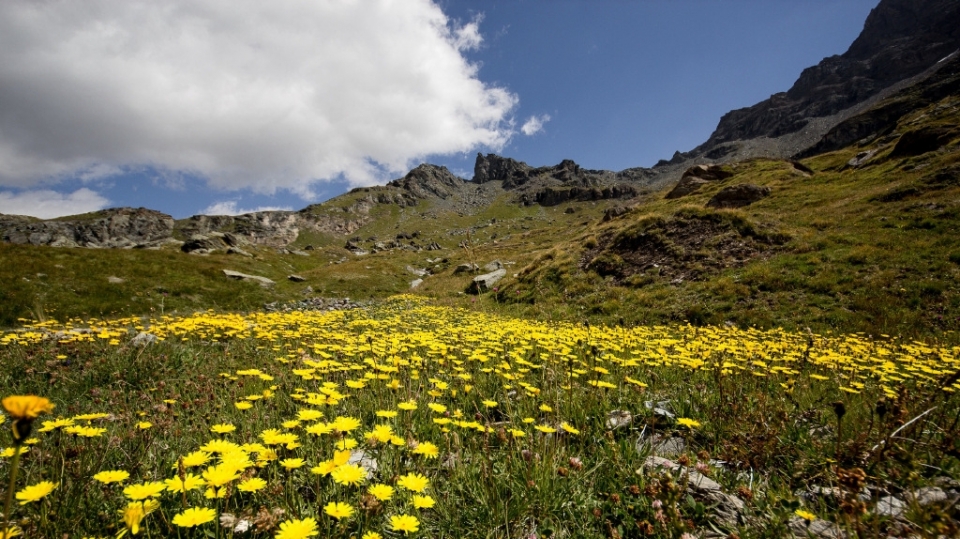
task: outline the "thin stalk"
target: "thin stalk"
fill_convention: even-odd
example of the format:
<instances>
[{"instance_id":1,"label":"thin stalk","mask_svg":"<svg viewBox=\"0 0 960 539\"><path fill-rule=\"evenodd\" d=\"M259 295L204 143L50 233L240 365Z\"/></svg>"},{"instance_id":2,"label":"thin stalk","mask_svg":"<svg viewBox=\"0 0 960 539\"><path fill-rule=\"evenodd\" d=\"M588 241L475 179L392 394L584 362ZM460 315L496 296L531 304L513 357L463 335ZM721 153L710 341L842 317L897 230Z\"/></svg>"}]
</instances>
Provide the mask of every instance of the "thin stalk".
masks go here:
<instances>
[{"instance_id":1,"label":"thin stalk","mask_svg":"<svg viewBox=\"0 0 960 539\"><path fill-rule=\"evenodd\" d=\"M7 495L4 507L4 521L3 532L0 537L7 537L10 521L10 512L14 493L20 455L20 444L15 442L13 459L11 463L11 469Z\"/></svg>"}]
</instances>

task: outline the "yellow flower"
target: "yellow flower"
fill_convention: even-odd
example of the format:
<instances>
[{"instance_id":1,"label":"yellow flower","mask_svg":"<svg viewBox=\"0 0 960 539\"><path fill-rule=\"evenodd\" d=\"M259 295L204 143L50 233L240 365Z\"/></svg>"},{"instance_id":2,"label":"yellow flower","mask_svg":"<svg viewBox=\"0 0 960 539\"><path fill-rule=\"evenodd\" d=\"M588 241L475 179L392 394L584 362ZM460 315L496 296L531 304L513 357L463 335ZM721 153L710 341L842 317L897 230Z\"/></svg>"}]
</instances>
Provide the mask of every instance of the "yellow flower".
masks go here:
<instances>
[{"instance_id":1,"label":"yellow flower","mask_svg":"<svg viewBox=\"0 0 960 539\"><path fill-rule=\"evenodd\" d=\"M198 489L205 485L205 481L200 477L194 474L185 474L185 475L182 481L179 476L166 479L164 482L168 491L175 492L185 492L191 490Z\"/></svg>"},{"instance_id":2,"label":"yellow flower","mask_svg":"<svg viewBox=\"0 0 960 539\"><path fill-rule=\"evenodd\" d=\"M2 400L2 406L13 420L32 420L38 417L42 413L47 413L51 412L55 406L47 398L30 395L24 396L11 396L7 397Z\"/></svg>"},{"instance_id":3,"label":"yellow flower","mask_svg":"<svg viewBox=\"0 0 960 539\"><path fill-rule=\"evenodd\" d=\"M173 524L182 527L192 527L212 521L216 518L216 510L211 508L193 508L187 509L173 517Z\"/></svg>"},{"instance_id":4,"label":"yellow flower","mask_svg":"<svg viewBox=\"0 0 960 539\"><path fill-rule=\"evenodd\" d=\"M494 408L498 405L497 401L489 400L483 400L482 403L485 407L490 408Z\"/></svg>"},{"instance_id":5,"label":"yellow flower","mask_svg":"<svg viewBox=\"0 0 960 539\"><path fill-rule=\"evenodd\" d=\"M319 534L317 527L317 521L312 518L297 520L288 520L281 523L279 530L274 539L304 539L311 536L315 536Z\"/></svg>"},{"instance_id":6,"label":"yellow flower","mask_svg":"<svg viewBox=\"0 0 960 539\"><path fill-rule=\"evenodd\" d=\"M386 501L390 499L394 494L394 490L391 486L383 484L374 484L369 487L367 491L368 493L378 500L382 501Z\"/></svg>"},{"instance_id":7,"label":"yellow flower","mask_svg":"<svg viewBox=\"0 0 960 539\"><path fill-rule=\"evenodd\" d=\"M439 455L439 450L437 446L430 442L421 442L413 451L414 454L422 455L427 458L435 458Z\"/></svg>"},{"instance_id":8,"label":"yellow flower","mask_svg":"<svg viewBox=\"0 0 960 539\"><path fill-rule=\"evenodd\" d=\"M417 403L412 400L408 401L402 402L397 405L397 409L408 411L412 411L417 409Z\"/></svg>"},{"instance_id":9,"label":"yellow flower","mask_svg":"<svg viewBox=\"0 0 960 539\"><path fill-rule=\"evenodd\" d=\"M361 539L383 539L381 534L380 534L376 532L368 532L363 535Z\"/></svg>"},{"instance_id":10,"label":"yellow flower","mask_svg":"<svg viewBox=\"0 0 960 539\"><path fill-rule=\"evenodd\" d=\"M58 486L49 481L45 481L27 487L16 493L16 499L19 500L21 505L37 501L47 496Z\"/></svg>"},{"instance_id":11,"label":"yellow flower","mask_svg":"<svg viewBox=\"0 0 960 539\"><path fill-rule=\"evenodd\" d=\"M0 525L0 539L9 539L15 537L22 536L22 531L18 527L12 526L4 533ZM363 537L366 539L366 536Z\"/></svg>"},{"instance_id":12,"label":"yellow flower","mask_svg":"<svg viewBox=\"0 0 960 539\"><path fill-rule=\"evenodd\" d=\"M322 476L328 475L334 471L338 466L333 460L326 460L328 461L323 461L316 466L311 468L311 473Z\"/></svg>"},{"instance_id":13,"label":"yellow flower","mask_svg":"<svg viewBox=\"0 0 960 539\"><path fill-rule=\"evenodd\" d=\"M210 427L210 431L219 434L224 434L232 432L236 430L235 426L231 424L215 424Z\"/></svg>"},{"instance_id":14,"label":"yellow flower","mask_svg":"<svg viewBox=\"0 0 960 539\"><path fill-rule=\"evenodd\" d=\"M142 501L137 501L129 502L126 508L120 511L124 523L133 535L137 535L140 530L140 525L143 519L154 510L159 507L159 502L152 500Z\"/></svg>"},{"instance_id":15,"label":"yellow flower","mask_svg":"<svg viewBox=\"0 0 960 539\"><path fill-rule=\"evenodd\" d=\"M237 490L244 492L255 492L262 489L266 487L267 483L263 478L254 477L241 482L237 486Z\"/></svg>"},{"instance_id":16,"label":"yellow flower","mask_svg":"<svg viewBox=\"0 0 960 539\"><path fill-rule=\"evenodd\" d=\"M380 410L375 413L376 417L387 418L393 418L397 416L399 412L392 410Z\"/></svg>"},{"instance_id":17,"label":"yellow flower","mask_svg":"<svg viewBox=\"0 0 960 539\"><path fill-rule=\"evenodd\" d=\"M109 470L100 472L94 475L93 479L105 484L124 481L129 478L130 474L128 472L120 470Z\"/></svg>"},{"instance_id":18,"label":"yellow flower","mask_svg":"<svg viewBox=\"0 0 960 539\"><path fill-rule=\"evenodd\" d=\"M419 528L419 520L413 516L400 514L402 515L394 515L390 517L391 530L407 533L417 532Z\"/></svg>"},{"instance_id":19,"label":"yellow flower","mask_svg":"<svg viewBox=\"0 0 960 539\"><path fill-rule=\"evenodd\" d=\"M548 426L540 425L536 425L534 428L539 431L548 434L555 433L556 429Z\"/></svg>"},{"instance_id":20,"label":"yellow flower","mask_svg":"<svg viewBox=\"0 0 960 539\"><path fill-rule=\"evenodd\" d=\"M561 427L565 432L576 435L580 434L579 430L571 426L568 423L564 422L562 424L561 422Z\"/></svg>"},{"instance_id":21,"label":"yellow flower","mask_svg":"<svg viewBox=\"0 0 960 539\"><path fill-rule=\"evenodd\" d=\"M253 403L245 401L240 401L235 403L235 407L239 410L245 410L249 409L253 407Z\"/></svg>"},{"instance_id":22,"label":"yellow flower","mask_svg":"<svg viewBox=\"0 0 960 539\"><path fill-rule=\"evenodd\" d=\"M815 520L817 518L815 514L801 509L794 510L796 515L806 520L811 521Z\"/></svg>"},{"instance_id":23,"label":"yellow flower","mask_svg":"<svg viewBox=\"0 0 960 539\"><path fill-rule=\"evenodd\" d=\"M335 482L339 484L353 485L362 482L366 477L367 473L365 469L357 465L349 464L344 464L334 469L331 475Z\"/></svg>"},{"instance_id":24,"label":"yellow flower","mask_svg":"<svg viewBox=\"0 0 960 539\"><path fill-rule=\"evenodd\" d=\"M157 481L131 485L124 488L123 492L126 497L132 500L137 501L159 496L166 488L166 484Z\"/></svg>"},{"instance_id":25,"label":"yellow flower","mask_svg":"<svg viewBox=\"0 0 960 539\"><path fill-rule=\"evenodd\" d=\"M354 513L354 508L348 504L340 502L329 502L324 508L324 513L338 520L349 517Z\"/></svg>"},{"instance_id":26,"label":"yellow flower","mask_svg":"<svg viewBox=\"0 0 960 539\"><path fill-rule=\"evenodd\" d=\"M702 425L698 421L688 418L678 418L677 420L678 424L692 429L693 428L699 427Z\"/></svg>"},{"instance_id":27,"label":"yellow flower","mask_svg":"<svg viewBox=\"0 0 960 539\"><path fill-rule=\"evenodd\" d=\"M291 470L299 468L303 466L306 462L301 458L289 458L280 461L280 465L286 469Z\"/></svg>"},{"instance_id":28,"label":"yellow flower","mask_svg":"<svg viewBox=\"0 0 960 539\"><path fill-rule=\"evenodd\" d=\"M190 468L191 467L201 466L209 461L210 454L204 451L195 451L182 458L184 467Z\"/></svg>"},{"instance_id":29,"label":"yellow flower","mask_svg":"<svg viewBox=\"0 0 960 539\"><path fill-rule=\"evenodd\" d=\"M146 430L152 427L152 423L147 421L142 421L144 422L138 422L137 427L141 430Z\"/></svg>"},{"instance_id":30,"label":"yellow flower","mask_svg":"<svg viewBox=\"0 0 960 539\"><path fill-rule=\"evenodd\" d=\"M209 486L216 487L221 487L240 477L239 474L235 467L221 464L220 465L209 467L201 474Z\"/></svg>"},{"instance_id":31,"label":"yellow flower","mask_svg":"<svg viewBox=\"0 0 960 539\"><path fill-rule=\"evenodd\" d=\"M418 509L432 508L436 504L435 500L431 497L427 495L423 496L415 495L412 499L414 507Z\"/></svg>"},{"instance_id":32,"label":"yellow flower","mask_svg":"<svg viewBox=\"0 0 960 539\"><path fill-rule=\"evenodd\" d=\"M421 474L415 473L410 473L400 477L397 482L397 485L411 491L421 493L426 489L429 484L429 480Z\"/></svg>"}]
</instances>

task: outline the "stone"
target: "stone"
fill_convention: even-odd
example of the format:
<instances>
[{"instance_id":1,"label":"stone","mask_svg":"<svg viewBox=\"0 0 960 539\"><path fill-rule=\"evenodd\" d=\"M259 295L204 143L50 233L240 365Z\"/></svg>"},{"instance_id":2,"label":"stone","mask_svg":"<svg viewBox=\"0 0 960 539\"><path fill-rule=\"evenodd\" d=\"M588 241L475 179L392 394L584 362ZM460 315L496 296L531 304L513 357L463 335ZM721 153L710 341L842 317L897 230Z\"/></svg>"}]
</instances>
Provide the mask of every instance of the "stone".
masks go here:
<instances>
[{"instance_id":1,"label":"stone","mask_svg":"<svg viewBox=\"0 0 960 539\"><path fill-rule=\"evenodd\" d=\"M114 276L109 276L107 279L109 283L114 284L121 284L125 282L125 279Z\"/></svg>"},{"instance_id":2,"label":"stone","mask_svg":"<svg viewBox=\"0 0 960 539\"><path fill-rule=\"evenodd\" d=\"M753 185L754 184L741 184L727 187L718 192L706 205L707 207L720 208L737 208L749 205L770 195L771 191L769 187Z\"/></svg>"},{"instance_id":3,"label":"stone","mask_svg":"<svg viewBox=\"0 0 960 539\"><path fill-rule=\"evenodd\" d=\"M155 343L158 339L156 335L146 332L139 332L136 336L131 339L130 344L136 346L144 346Z\"/></svg>"},{"instance_id":4,"label":"stone","mask_svg":"<svg viewBox=\"0 0 960 539\"><path fill-rule=\"evenodd\" d=\"M608 430L615 430L627 427L631 425L633 420L633 416L629 411L621 410L614 410L609 412L608 413L605 425Z\"/></svg>"},{"instance_id":5,"label":"stone","mask_svg":"<svg viewBox=\"0 0 960 539\"><path fill-rule=\"evenodd\" d=\"M674 199L683 197L695 193L703 186L711 182L708 180L692 176L684 176L678 183L665 197L667 199Z\"/></svg>"},{"instance_id":6,"label":"stone","mask_svg":"<svg viewBox=\"0 0 960 539\"><path fill-rule=\"evenodd\" d=\"M348 464L358 465L366 471L368 476L371 476L377 472L379 466L376 458L362 450L354 450L351 455L348 461Z\"/></svg>"},{"instance_id":7,"label":"stone","mask_svg":"<svg viewBox=\"0 0 960 539\"><path fill-rule=\"evenodd\" d=\"M414 289L419 287L424 281L421 277L410 282L410 289Z\"/></svg>"},{"instance_id":8,"label":"stone","mask_svg":"<svg viewBox=\"0 0 960 539\"><path fill-rule=\"evenodd\" d=\"M290 253L299 256L308 257L311 255L305 251L301 250L297 250L295 249L290 251Z\"/></svg>"},{"instance_id":9,"label":"stone","mask_svg":"<svg viewBox=\"0 0 960 539\"><path fill-rule=\"evenodd\" d=\"M229 247L226 252L228 254L234 254L250 258L254 257L252 254L238 247Z\"/></svg>"},{"instance_id":10,"label":"stone","mask_svg":"<svg viewBox=\"0 0 960 539\"><path fill-rule=\"evenodd\" d=\"M235 271L226 269L222 271L226 277L231 279L256 282L264 287L269 287L275 285L274 281L266 277L250 275Z\"/></svg>"},{"instance_id":11,"label":"stone","mask_svg":"<svg viewBox=\"0 0 960 539\"><path fill-rule=\"evenodd\" d=\"M844 539L848 536L842 531L838 525L822 519L816 519L812 521L808 521L798 516L794 516L789 520L788 525L789 529L797 539Z\"/></svg>"},{"instance_id":12,"label":"stone","mask_svg":"<svg viewBox=\"0 0 960 539\"><path fill-rule=\"evenodd\" d=\"M894 496L884 496L878 500L875 510L876 514L895 518L903 515L907 507L905 502Z\"/></svg>"},{"instance_id":13,"label":"stone","mask_svg":"<svg viewBox=\"0 0 960 539\"><path fill-rule=\"evenodd\" d=\"M495 260L483 266L483 270L489 272L493 272L503 268L503 264L499 260Z\"/></svg>"},{"instance_id":14,"label":"stone","mask_svg":"<svg viewBox=\"0 0 960 539\"><path fill-rule=\"evenodd\" d=\"M493 285L502 279L507 273L505 269L498 269L498 270L485 274L473 278L467 292L477 294L486 292L492 289Z\"/></svg>"},{"instance_id":15,"label":"stone","mask_svg":"<svg viewBox=\"0 0 960 539\"><path fill-rule=\"evenodd\" d=\"M421 277L425 276L429 274L428 270L421 268L415 268L410 265L406 265L406 270L416 276Z\"/></svg>"},{"instance_id":16,"label":"stone","mask_svg":"<svg viewBox=\"0 0 960 539\"><path fill-rule=\"evenodd\" d=\"M903 133L894 148L889 155L890 158L916 156L936 150L947 143L960 133L956 128L951 128L943 126L926 126L919 129Z\"/></svg>"},{"instance_id":17,"label":"stone","mask_svg":"<svg viewBox=\"0 0 960 539\"><path fill-rule=\"evenodd\" d=\"M941 503L947 501L949 497L945 491L939 487L924 487L915 491L907 493L905 498L908 502L917 504L922 507Z\"/></svg>"},{"instance_id":18,"label":"stone","mask_svg":"<svg viewBox=\"0 0 960 539\"><path fill-rule=\"evenodd\" d=\"M209 236L203 235L195 235L183 243L180 248L183 253L193 253L199 251L205 253L209 253L221 248L226 244L218 238L215 239Z\"/></svg>"},{"instance_id":19,"label":"stone","mask_svg":"<svg viewBox=\"0 0 960 539\"><path fill-rule=\"evenodd\" d=\"M471 263L465 263L457 266L454 271L454 275L465 273L474 273L479 271L479 267L475 264Z\"/></svg>"},{"instance_id":20,"label":"stone","mask_svg":"<svg viewBox=\"0 0 960 539\"><path fill-rule=\"evenodd\" d=\"M878 150L875 150L860 152L854 157L849 160L846 164L844 168L861 168L877 154Z\"/></svg>"},{"instance_id":21,"label":"stone","mask_svg":"<svg viewBox=\"0 0 960 539\"><path fill-rule=\"evenodd\" d=\"M302 276L295 274L290 274L292 275L288 275L287 279L293 282L302 282L306 281L306 278Z\"/></svg>"}]
</instances>

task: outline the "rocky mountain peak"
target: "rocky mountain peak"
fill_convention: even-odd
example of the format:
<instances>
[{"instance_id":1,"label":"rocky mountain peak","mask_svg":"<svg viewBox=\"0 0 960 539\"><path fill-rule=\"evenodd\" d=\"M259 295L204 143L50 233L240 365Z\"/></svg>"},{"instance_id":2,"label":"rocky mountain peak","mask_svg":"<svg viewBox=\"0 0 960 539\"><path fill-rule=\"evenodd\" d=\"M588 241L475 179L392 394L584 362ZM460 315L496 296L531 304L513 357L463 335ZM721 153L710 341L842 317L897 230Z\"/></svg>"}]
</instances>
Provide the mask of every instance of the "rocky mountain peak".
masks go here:
<instances>
[{"instance_id":1,"label":"rocky mountain peak","mask_svg":"<svg viewBox=\"0 0 960 539\"><path fill-rule=\"evenodd\" d=\"M728 112L721 119L715 131L705 143L682 157L700 157L711 159L752 157L736 150L734 143L764 138L775 139L791 135L796 139L784 144L767 144L753 153L784 157L799 153L817 141L827 130L848 117L847 111L858 105L866 103L888 88L933 69L939 61L960 49L960 3L955 0L881 0L868 16L862 32L845 53L826 58L816 65L805 69L791 88L753 106Z\"/></svg>"}]
</instances>

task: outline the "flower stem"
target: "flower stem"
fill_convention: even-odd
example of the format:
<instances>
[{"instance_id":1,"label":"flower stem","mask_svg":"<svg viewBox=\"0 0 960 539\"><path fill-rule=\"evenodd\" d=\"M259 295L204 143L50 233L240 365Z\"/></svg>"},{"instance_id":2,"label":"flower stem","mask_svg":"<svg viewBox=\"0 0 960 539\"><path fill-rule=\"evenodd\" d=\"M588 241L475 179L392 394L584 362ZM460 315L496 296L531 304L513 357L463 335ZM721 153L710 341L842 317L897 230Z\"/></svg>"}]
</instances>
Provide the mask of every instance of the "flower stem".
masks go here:
<instances>
[{"instance_id":1,"label":"flower stem","mask_svg":"<svg viewBox=\"0 0 960 539\"><path fill-rule=\"evenodd\" d=\"M0 537L6 538L8 535L10 520L10 512L15 489L15 485L17 476L20 453L20 444L15 441L14 448L14 453L11 464L10 478L7 495L4 507L4 525Z\"/></svg>"}]
</instances>

